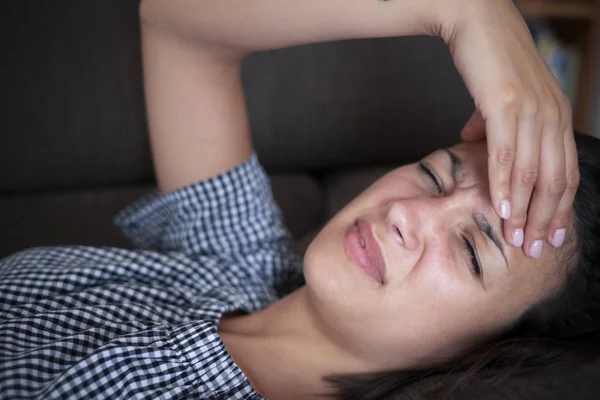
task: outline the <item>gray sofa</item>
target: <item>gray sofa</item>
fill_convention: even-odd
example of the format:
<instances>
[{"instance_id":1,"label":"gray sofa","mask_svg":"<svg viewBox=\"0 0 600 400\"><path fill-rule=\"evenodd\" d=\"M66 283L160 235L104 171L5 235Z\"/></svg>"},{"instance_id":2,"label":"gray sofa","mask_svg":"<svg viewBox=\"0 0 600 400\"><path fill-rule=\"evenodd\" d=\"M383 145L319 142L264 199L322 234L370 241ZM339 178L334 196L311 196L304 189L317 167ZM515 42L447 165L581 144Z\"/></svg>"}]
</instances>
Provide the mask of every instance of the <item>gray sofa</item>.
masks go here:
<instances>
[{"instance_id":1,"label":"gray sofa","mask_svg":"<svg viewBox=\"0 0 600 400\"><path fill-rule=\"evenodd\" d=\"M136 0L57 0L53 1L9 0L0 3L2 58L2 132L0 140L0 258L25 247L68 244L130 247L110 222L116 212L155 187L145 123ZM438 38L416 37L348 41L305 46L253 55L244 62L243 76L256 151L272 178L274 192L300 251L324 222L356 194L390 167L417 159L439 147L457 142L460 129L473 110L472 101L453 65L447 49ZM489 392L475 387L468 399L595 399L599 388L600 362L574 371L513 381ZM422 391L435 381L430 379L397 396L401 399L423 399Z\"/></svg>"}]
</instances>

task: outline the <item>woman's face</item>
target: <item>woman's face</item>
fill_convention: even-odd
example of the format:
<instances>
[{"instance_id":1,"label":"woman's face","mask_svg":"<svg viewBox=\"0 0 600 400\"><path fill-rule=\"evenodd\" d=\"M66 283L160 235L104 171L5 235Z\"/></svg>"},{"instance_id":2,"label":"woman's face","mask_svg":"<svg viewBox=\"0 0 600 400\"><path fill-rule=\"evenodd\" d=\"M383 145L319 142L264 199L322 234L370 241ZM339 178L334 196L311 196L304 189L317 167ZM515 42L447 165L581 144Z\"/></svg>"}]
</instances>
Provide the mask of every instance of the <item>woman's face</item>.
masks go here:
<instances>
[{"instance_id":1,"label":"woman's face","mask_svg":"<svg viewBox=\"0 0 600 400\"><path fill-rule=\"evenodd\" d=\"M309 296L319 320L343 347L374 368L399 368L399 359L407 366L426 364L455 356L475 344L492 337L511 324L534 304L551 294L564 279L554 248L546 244L541 258L535 260L525 256L521 249L510 246L503 240L501 220L493 210L489 197L486 142L459 144L447 150L438 150L417 163L399 168L385 175L350 203L329 222L310 245L305 255L304 270Z\"/></svg>"}]
</instances>

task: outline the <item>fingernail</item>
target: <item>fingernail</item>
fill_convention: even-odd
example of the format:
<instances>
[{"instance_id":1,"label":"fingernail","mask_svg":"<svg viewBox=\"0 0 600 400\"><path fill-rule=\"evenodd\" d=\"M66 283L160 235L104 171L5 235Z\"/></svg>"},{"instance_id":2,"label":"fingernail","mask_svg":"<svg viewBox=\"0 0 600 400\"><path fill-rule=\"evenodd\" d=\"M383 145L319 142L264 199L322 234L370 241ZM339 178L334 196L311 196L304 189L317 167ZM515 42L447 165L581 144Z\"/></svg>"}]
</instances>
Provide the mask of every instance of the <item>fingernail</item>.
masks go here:
<instances>
[{"instance_id":1,"label":"fingernail","mask_svg":"<svg viewBox=\"0 0 600 400\"><path fill-rule=\"evenodd\" d=\"M552 245L557 248L561 246L564 243L566 234L566 230L563 228L555 231L552 238Z\"/></svg>"},{"instance_id":2,"label":"fingernail","mask_svg":"<svg viewBox=\"0 0 600 400\"><path fill-rule=\"evenodd\" d=\"M521 247L523 245L524 237L523 229L519 228L520 229L515 229L512 234L512 242L513 246L517 247Z\"/></svg>"},{"instance_id":3,"label":"fingernail","mask_svg":"<svg viewBox=\"0 0 600 400\"><path fill-rule=\"evenodd\" d=\"M536 240L531 244L530 249L530 256L535 259L539 258L541 255L543 247L543 241L541 240Z\"/></svg>"},{"instance_id":4,"label":"fingernail","mask_svg":"<svg viewBox=\"0 0 600 400\"><path fill-rule=\"evenodd\" d=\"M500 213L500 217L503 219L509 219L511 214L511 208L510 204L508 200L502 200L499 207Z\"/></svg>"}]
</instances>

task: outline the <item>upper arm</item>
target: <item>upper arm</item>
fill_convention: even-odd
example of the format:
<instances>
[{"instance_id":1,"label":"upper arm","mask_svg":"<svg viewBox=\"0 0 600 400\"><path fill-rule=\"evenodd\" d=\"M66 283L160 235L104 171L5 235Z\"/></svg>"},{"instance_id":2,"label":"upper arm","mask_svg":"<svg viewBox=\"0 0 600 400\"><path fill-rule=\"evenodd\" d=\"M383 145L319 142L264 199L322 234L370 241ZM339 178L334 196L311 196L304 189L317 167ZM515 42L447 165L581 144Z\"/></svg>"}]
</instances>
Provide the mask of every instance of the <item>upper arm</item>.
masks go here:
<instances>
[{"instance_id":1,"label":"upper arm","mask_svg":"<svg viewBox=\"0 0 600 400\"><path fill-rule=\"evenodd\" d=\"M216 53L197 43L186 40L142 20L142 46L145 94L148 124L153 157L159 190L164 193L222 173L241 163L250 156L252 148L240 74L240 61L223 53Z\"/></svg>"}]
</instances>

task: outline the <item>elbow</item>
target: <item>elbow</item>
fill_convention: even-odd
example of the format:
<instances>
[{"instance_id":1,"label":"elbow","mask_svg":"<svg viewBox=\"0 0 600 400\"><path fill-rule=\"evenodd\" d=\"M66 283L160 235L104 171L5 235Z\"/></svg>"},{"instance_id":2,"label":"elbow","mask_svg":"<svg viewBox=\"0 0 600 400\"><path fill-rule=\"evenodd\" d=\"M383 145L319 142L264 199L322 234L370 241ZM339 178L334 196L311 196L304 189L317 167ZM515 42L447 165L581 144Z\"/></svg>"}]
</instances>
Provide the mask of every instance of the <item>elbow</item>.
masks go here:
<instances>
[{"instance_id":1,"label":"elbow","mask_svg":"<svg viewBox=\"0 0 600 400\"><path fill-rule=\"evenodd\" d=\"M161 25L161 17L164 19L166 16L169 8L168 5L169 2L160 0L141 0L139 6L138 10L139 16L141 23L146 24Z\"/></svg>"},{"instance_id":2,"label":"elbow","mask_svg":"<svg viewBox=\"0 0 600 400\"><path fill-rule=\"evenodd\" d=\"M204 2L193 1L161 0L141 0L138 11L141 25L160 31L173 37L196 43L200 43L204 41L207 31L203 26L205 23L203 16L206 12L206 8Z\"/></svg>"},{"instance_id":3,"label":"elbow","mask_svg":"<svg viewBox=\"0 0 600 400\"><path fill-rule=\"evenodd\" d=\"M141 0L139 5L138 12L141 24L148 25L170 31L175 32L186 24L190 25L190 14L194 16L194 12L197 7L193 10L190 4L186 4L187 2L168 0ZM195 25L191 24L192 28Z\"/></svg>"}]
</instances>

